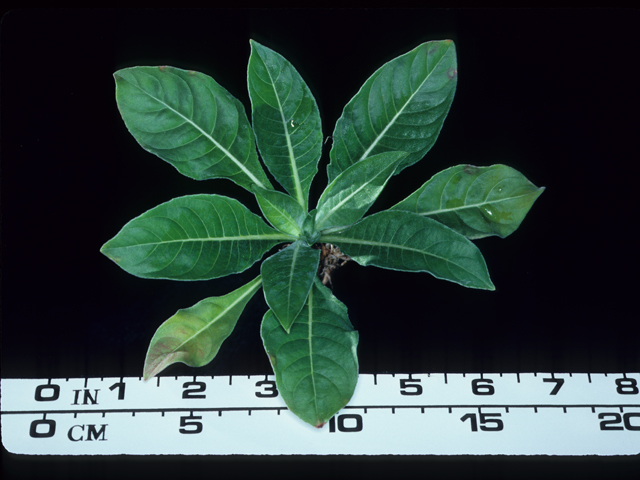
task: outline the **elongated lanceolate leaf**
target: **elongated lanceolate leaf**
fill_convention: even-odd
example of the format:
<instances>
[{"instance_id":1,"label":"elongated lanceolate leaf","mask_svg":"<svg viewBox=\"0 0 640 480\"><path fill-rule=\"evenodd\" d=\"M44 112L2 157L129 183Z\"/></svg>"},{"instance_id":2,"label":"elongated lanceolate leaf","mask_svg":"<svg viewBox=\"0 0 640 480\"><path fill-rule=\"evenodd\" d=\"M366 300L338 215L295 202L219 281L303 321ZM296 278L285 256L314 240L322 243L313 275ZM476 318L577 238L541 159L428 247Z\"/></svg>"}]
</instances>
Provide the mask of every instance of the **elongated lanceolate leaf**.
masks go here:
<instances>
[{"instance_id":1,"label":"elongated lanceolate leaf","mask_svg":"<svg viewBox=\"0 0 640 480\"><path fill-rule=\"evenodd\" d=\"M251 40L251 53L248 68L248 87L252 105L252 119L256 141L262 157L269 170L280 184L307 210L309 189L312 180L317 171L317 165L321 155L322 141L321 122L318 107L312 94L302 78L291 64L283 57L274 51Z\"/></svg>"},{"instance_id":2,"label":"elongated lanceolate leaf","mask_svg":"<svg viewBox=\"0 0 640 480\"><path fill-rule=\"evenodd\" d=\"M305 304L317 273L320 259L320 250L312 248L300 241L297 241L284 249L273 255L263 262L261 266L261 273L264 283L265 300L285 330L289 332L293 323Z\"/></svg>"},{"instance_id":3,"label":"elongated lanceolate leaf","mask_svg":"<svg viewBox=\"0 0 640 480\"><path fill-rule=\"evenodd\" d=\"M320 241L337 245L341 250L360 265L371 265L401 271L425 271L440 279L448 280L467 287L491 290L495 289L490 279L484 259L480 251L470 240L453 230L430 218L403 211L391 211L387 210L367 217L351 227L341 232L322 236Z\"/></svg>"},{"instance_id":4,"label":"elongated lanceolate leaf","mask_svg":"<svg viewBox=\"0 0 640 480\"><path fill-rule=\"evenodd\" d=\"M176 167L180 173L195 179L227 178L249 190L254 183L267 189L271 186L258 160L252 131L242 104L210 77L201 73L165 66L161 67L131 67L115 72L117 104L126 126L142 147Z\"/></svg>"},{"instance_id":5,"label":"elongated lanceolate leaf","mask_svg":"<svg viewBox=\"0 0 640 480\"><path fill-rule=\"evenodd\" d=\"M222 343L232 332L247 303L260 288L261 280L258 276L253 281L222 297L212 297L202 300L192 307L180 310L161 325L155 333L151 341L147 354L144 367L144 379L147 380L159 373L169 365L180 362L193 367L199 367L208 364L216 355Z\"/></svg>"},{"instance_id":6,"label":"elongated lanceolate leaf","mask_svg":"<svg viewBox=\"0 0 640 480\"><path fill-rule=\"evenodd\" d=\"M330 154L331 161L327 171L330 182L351 165L374 154L389 151L402 151L410 153L396 170L396 174L423 158L436 141L454 97L457 79L457 63L454 43L450 40L425 42L409 52L386 63L371 76L347 105L337 123L333 135L333 144Z\"/></svg>"},{"instance_id":7,"label":"elongated lanceolate leaf","mask_svg":"<svg viewBox=\"0 0 640 480\"><path fill-rule=\"evenodd\" d=\"M458 165L438 173L411 195L391 209L408 211L433 218L471 239L475 239L495 235L504 238L517 229L539 195L544 191L544 187L537 187L518 171L505 165L495 165L488 167L477 167L469 165Z\"/></svg>"},{"instance_id":8,"label":"elongated lanceolate leaf","mask_svg":"<svg viewBox=\"0 0 640 480\"><path fill-rule=\"evenodd\" d=\"M384 188L388 180L394 173L399 162L408 155L404 152L387 152L369 157L349 167L343 172L328 186L319 199L315 224L317 230L327 229L331 227L348 226L360 220L375 201Z\"/></svg>"},{"instance_id":9,"label":"elongated lanceolate leaf","mask_svg":"<svg viewBox=\"0 0 640 480\"><path fill-rule=\"evenodd\" d=\"M275 374L277 387L289 409L302 420L318 428L323 426L331 417L348 403L354 392L358 376L357 346L358 334L353 328L348 318L346 307L316 278L305 306L288 335L271 310L266 313L261 326L261 336Z\"/></svg>"},{"instance_id":10,"label":"elongated lanceolate leaf","mask_svg":"<svg viewBox=\"0 0 640 480\"><path fill-rule=\"evenodd\" d=\"M292 237L273 230L259 217L253 214L237 200L217 195L191 195L177 198L153 208L126 224L118 234L101 248L101 252L129 273L140 277L185 280L204 280L224 276L245 270L258 260L271 248L278 243L292 239Z\"/></svg>"},{"instance_id":11,"label":"elongated lanceolate leaf","mask_svg":"<svg viewBox=\"0 0 640 480\"><path fill-rule=\"evenodd\" d=\"M292 197L284 193L273 190L263 189L254 185L253 191L257 198L260 209L267 220L278 230L285 233L296 236L300 234L302 226L307 214L303 209L301 205L295 201Z\"/></svg>"}]
</instances>

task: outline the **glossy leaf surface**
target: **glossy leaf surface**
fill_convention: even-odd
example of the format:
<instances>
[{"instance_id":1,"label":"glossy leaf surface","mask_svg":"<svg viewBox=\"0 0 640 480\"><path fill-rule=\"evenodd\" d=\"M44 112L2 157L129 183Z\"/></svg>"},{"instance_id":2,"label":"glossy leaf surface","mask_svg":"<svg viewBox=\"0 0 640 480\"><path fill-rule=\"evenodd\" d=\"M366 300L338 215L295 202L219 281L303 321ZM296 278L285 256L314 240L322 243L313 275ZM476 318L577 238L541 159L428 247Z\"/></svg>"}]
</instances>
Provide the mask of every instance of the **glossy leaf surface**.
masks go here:
<instances>
[{"instance_id":1,"label":"glossy leaf surface","mask_svg":"<svg viewBox=\"0 0 640 480\"><path fill-rule=\"evenodd\" d=\"M365 159L349 167L336 178L326 189L321 196L318 203L315 225L316 230L322 230L332 227L351 225L361 219L373 204L385 186L388 180L394 173L399 162L408 155L404 152L386 152Z\"/></svg>"},{"instance_id":2,"label":"glossy leaf surface","mask_svg":"<svg viewBox=\"0 0 640 480\"><path fill-rule=\"evenodd\" d=\"M321 427L337 412L346 405L353 395L358 377L357 344L359 335L353 328L348 318L346 306L334 297L329 289L323 285L316 277L305 306L293 325L288 335L270 310L266 314L261 325L261 334L265 348L275 373L278 390L291 411L304 421L316 427Z\"/></svg>"},{"instance_id":3,"label":"glossy leaf surface","mask_svg":"<svg viewBox=\"0 0 640 480\"><path fill-rule=\"evenodd\" d=\"M422 159L434 144L441 129L454 97L457 79L457 63L454 43L450 40L425 42L411 51L388 62L375 72L346 106L336 125L333 135L333 144L330 154L331 161L327 171L330 182L351 165L372 155L388 151L402 151L410 153L399 166L396 173Z\"/></svg>"},{"instance_id":4,"label":"glossy leaf surface","mask_svg":"<svg viewBox=\"0 0 640 480\"><path fill-rule=\"evenodd\" d=\"M495 289L490 279L484 259L480 251L470 240L453 230L430 218L403 211L391 211L387 210L367 217L351 227L341 232L322 236L321 241L337 245L341 250L360 265L371 265L401 271L425 271L437 278L451 281L467 287L491 290Z\"/></svg>"},{"instance_id":5,"label":"glossy leaf surface","mask_svg":"<svg viewBox=\"0 0 640 480\"><path fill-rule=\"evenodd\" d=\"M273 246L283 241L291 240L291 237L274 230L235 199L216 195L194 195L176 198L154 208L127 223L118 234L101 248L101 252L126 271L139 277L184 280L204 280L224 276L245 270L258 260Z\"/></svg>"},{"instance_id":6,"label":"glossy leaf surface","mask_svg":"<svg viewBox=\"0 0 640 480\"><path fill-rule=\"evenodd\" d=\"M172 165L185 175L198 180L217 178L227 178L250 190L252 183L267 188L271 186L258 160L252 131L242 104L210 77L201 73L165 66L161 67L133 67L120 70L115 73L117 104L127 128L144 149L155 154Z\"/></svg>"},{"instance_id":7,"label":"glossy leaf surface","mask_svg":"<svg viewBox=\"0 0 640 480\"><path fill-rule=\"evenodd\" d=\"M261 273L264 283L265 300L285 330L289 332L293 323L305 304L317 273L320 257L320 250L312 248L301 242L297 241L265 260L261 266Z\"/></svg>"},{"instance_id":8,"label":"glossy leaf surface","mask_svg":"<svg viewBox=\"0 0 640 480\"><path fill-rule=\"evenodd\" d=\"M267 220L278 230L285 233L296 236L300 234L302 226L307 214L303 209L301 205L295 201L292 197L284 193L274 190L263 189L254 185L253 191L256 196L260 209Z\"/></svg>"},{"instance_id":9,"label":"glossy leaf surface","mask_svg":"<svg viewBox=\"0 0 640 480\"><path fill-rule=\"evenodd\" d=\"M306 210L308 205L308 195L311 182L317 171L317 165L321 155L322 143L322 131L319 111L315 100L308 87L291 63L279 54L251 40L251 52L248 69L248 87L252 105L252 120L257 144L262 157L270 172L292 197Z\"/></svg>"},{"instance_id":10,"label":"glossy leaf surface","mask_svg":"<svg viewBox=\"0 0 640 480\"><path fill-rule=\"evenodd\" d=\"M535 201L544 190L544 187L537 187L518 171L505 165L495 165L488 167L477 167L469 165L458 165L438 173L411 195L391 209L408 211L433 218L471 239L475 239L495 235L504 238L517 229Z\"/></svg>"},{"instance_id":11,"label":"glossy leaf surface","mask_svg":"<svg viewBox=\"0 0 640 480\"><path fill-rule=\"evenodd\" d=\"M260 288L261 281L259 276L251 282L222 297L212 297L202 300L192 307L180 310L161 325L155 333L151 341L147 354L144 367L144 379L148 380L162 371L169 365L180 362L192 367L199 367L208 364L216 355L222 343L232 332L239 318L247 303Z\"/></svg>"}]
</instances>

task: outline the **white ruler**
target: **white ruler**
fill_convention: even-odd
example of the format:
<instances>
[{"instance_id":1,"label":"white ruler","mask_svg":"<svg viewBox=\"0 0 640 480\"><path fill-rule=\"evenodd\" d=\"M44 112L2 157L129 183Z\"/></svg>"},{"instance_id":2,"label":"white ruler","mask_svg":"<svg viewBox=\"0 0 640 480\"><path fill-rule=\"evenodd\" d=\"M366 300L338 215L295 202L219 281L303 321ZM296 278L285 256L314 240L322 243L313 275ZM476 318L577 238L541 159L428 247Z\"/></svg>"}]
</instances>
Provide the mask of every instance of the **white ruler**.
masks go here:
<instances>
[{"instance_id":1,"label":"white ruler","mask_svg":"<svg viewBox=\"0 0 640 480\"><path fill-rule=\"evenodd\" d=\"M172 454L222 455L227 454L278 455L282 454L431 455L486 454L529 455L632 455L640 453L640 374L570 374L524 373L514 374L405 374L361 375L352 401L321 430L304 423L290 413L276 390L273 376L161 377L145 382L138 378L1 379L1 420L3 445L10 453L57 455Z\"/></svg>"}]
</instances>

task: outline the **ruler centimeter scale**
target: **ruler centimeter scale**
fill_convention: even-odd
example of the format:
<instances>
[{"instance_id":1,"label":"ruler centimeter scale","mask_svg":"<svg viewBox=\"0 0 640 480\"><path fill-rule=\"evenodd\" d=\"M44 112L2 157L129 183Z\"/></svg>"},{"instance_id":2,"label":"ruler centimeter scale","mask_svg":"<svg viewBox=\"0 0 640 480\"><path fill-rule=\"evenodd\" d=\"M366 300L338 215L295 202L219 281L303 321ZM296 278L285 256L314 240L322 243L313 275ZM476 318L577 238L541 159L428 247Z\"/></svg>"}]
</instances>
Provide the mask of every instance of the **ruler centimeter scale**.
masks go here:
<instances>
[{"instance_id":1,"label":"ruler centimeter scale","mask_svg":"<svg viewBox=\"0 0 640 480\"><path fill-rule=\"evenodd\" d=\"M257 375L203 377L158 377L146 382L139 378L4 379L0 380L2 443L10 453L50 455L177 454L223 455L228 454L279 455L283 454L422 455L495 454L518 455L635 455L640 453L640 373L612 374L567 373L433 374L361 374L352 401L319 430L299 420L287 408L277 390L273 376Z\"/></svg>"}]
</instances>

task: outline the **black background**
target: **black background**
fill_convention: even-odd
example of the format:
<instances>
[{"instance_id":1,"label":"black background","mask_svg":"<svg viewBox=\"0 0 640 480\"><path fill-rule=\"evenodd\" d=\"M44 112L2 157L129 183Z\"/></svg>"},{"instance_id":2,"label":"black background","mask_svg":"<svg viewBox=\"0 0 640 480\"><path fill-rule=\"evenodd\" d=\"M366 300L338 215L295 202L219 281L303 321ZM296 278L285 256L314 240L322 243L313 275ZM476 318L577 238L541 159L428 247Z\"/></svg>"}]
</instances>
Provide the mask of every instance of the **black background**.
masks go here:
<instances>
[{"instance_id":1,"label":"black background","mask_svg":"<svg viewBox=\"0 0 640 480\"><path fill-rule=\"evenodd\" d=\"M425 41L449 38L456 43L459 76L456 97L438 140L425 159L393 179L371 212L389 208L445 167L465 163L482 166L501 163L517 168L535 184L546 188L519 229L507 239L492 237L475 242L485 256L496 292L472 290L422 274L396 272L349 264L334 275L334 294L346 304L359 336L360 373L493 372L640 372L640 322L635 308L638 258L637 219L639 72L639 10L532 10L528 9L354 10L58 10L15 10L3 17L1 36L2 188L2 377L139 376L154 329L175 312L208 296L226 294L259 274L259 263L241 274L205 282L177 282L141 279L128 275L98 251L131 218L178 195L216 193L237 197L255 213L260 213L252 195L226 180L193 181L141 148L126 130L115 105L113 71L136 65L167 65L200 71L213 77L251 111L245 79L250 37L275 50L292 62L309 85L319 105L325 138L330 135L343 107L377 67ZM143 459L34 459L5 453L4 474L80 476L92 471L92 479L130 472L187 472L191 466L222 469L226 478L282 469L280 474L338 476L342 473L389 475L417 466L426 474L537 475L544 470L565 477L615 473L638 474L637 458L372 458L245 458L153 459L152 467ZM257 294L211 365L195 370L179 364L166 369L165 375L227 375L272 373L258 334L266 303ZM325 184L330 141L326 144L311 195L313 204Z\"/></svg>"}]
</instances>

